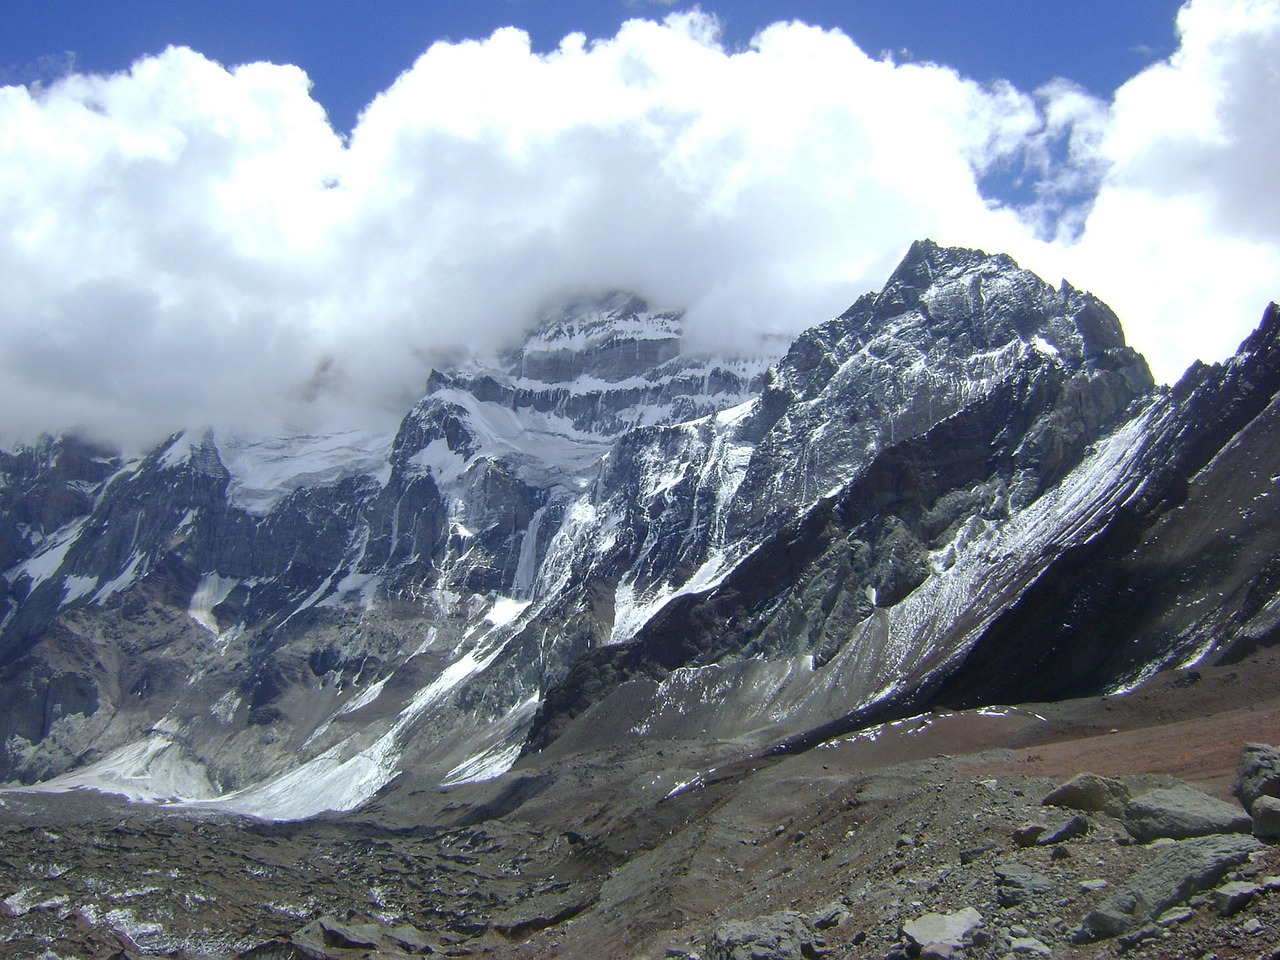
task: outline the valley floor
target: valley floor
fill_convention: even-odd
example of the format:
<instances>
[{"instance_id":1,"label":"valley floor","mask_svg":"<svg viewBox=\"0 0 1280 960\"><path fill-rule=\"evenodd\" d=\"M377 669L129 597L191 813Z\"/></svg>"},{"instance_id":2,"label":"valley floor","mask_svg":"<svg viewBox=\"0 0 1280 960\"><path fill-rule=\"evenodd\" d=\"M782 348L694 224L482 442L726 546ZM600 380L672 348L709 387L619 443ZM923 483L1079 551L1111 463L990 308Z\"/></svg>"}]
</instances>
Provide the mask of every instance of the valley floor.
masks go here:
<instances>
[{"instance_id":1,"label":"valley floor","mask_svg":"<svg viewBox=\"0 0 1280 960\"><path fill-rule=\"evenodd\" d=\"M1012 835L1024 823L1073 813L1039 803L1053 786L1083 770L1123 778L1133 793L1183 780L1226 800L1242 742L1280 742L1280 653L1264 650L1236 665L1165 673L1127 695L922 716L857 734L796 756L763 758L752 743L639 741L587 756L558 756L551 750L490 783L443 790L405 775L354 815L285 824L167 811L91 794L0 794L0 957L364 957L426 955L508 958L708 956L707 938L724 924L796 910L818 928L807 953L837 958L906 956L903 925L930 912L978 911L981 931L957 957L1273 957L1280 940L1280 879L1280 847L1265 847L1228 873L1261 888L1241 911L1224 916L1205 893L1146 935L1078 945L1069 937L1082 918L1159 856L1162 846L1131 843L1118 819L1089 812L1088 833L1056 844L1019 848ZM1020 903L1009 905L1009 864L1044 881Z\"/></svg>"}]
</instances>

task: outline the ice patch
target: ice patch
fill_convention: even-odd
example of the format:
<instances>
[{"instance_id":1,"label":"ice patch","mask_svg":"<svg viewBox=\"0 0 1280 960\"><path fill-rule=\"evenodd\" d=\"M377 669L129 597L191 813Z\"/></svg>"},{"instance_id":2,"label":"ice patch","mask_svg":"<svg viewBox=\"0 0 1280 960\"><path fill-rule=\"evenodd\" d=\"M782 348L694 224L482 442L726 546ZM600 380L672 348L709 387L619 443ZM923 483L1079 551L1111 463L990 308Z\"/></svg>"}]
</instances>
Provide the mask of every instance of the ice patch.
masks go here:
<instances>
[{"instance_id":1,"label":"ice patch","mask_svg":"<svg viewBox=\"0 0 1280 960\"><path fill-rule=\"evenodd\" d=\"M491 737L491 744L452 768L441 782L441 786L454 786L493 779L508 771L519 758L524 738L516 733L530 719L540 703L540 697L535 693L506 714L502 720L494 725L497 729Z\"/></svg>"},{"instance_id":2,"label":"ice patch","mask_svg":"<svg viewBox=\"0 0 1280 960\"><path fill-rule=\"evenodd\" d=\"M240 437L219 439L219 456L231 476L228 492L230 502L254 515L264 516L296 489L330 485L348 477L365 474L380 477L387 468L394 434L379 431L351 430L330 434L297 436L254 440Z\"/></svg>"},{"instance_id":3,"label":"ice patch","mask_svg":"<svg viewBox=\"0 0 1280 960\"><path fill-rule=\"evenodd\" d=\"M427 402L442 402L454 405L465 411L469 425L478 445L476 456L505 460L515 467L517 475L539 486L563 483L570 477L580 475L594 468L607 450L612 439L578 430L568 418L529 409L515 409L480 400L468 391L450 388L437 391Z\"/></svg>"},{"instance_id":4,"label":"ice patch","mask_svg":"<svg viewBox=\"0 0 1280 960\"><path fill-rule=\"evenodd\" d=\"M759 400L754 398L716 413L715 420L718 426L725 427L736 425L747 418L759 406Z\"/></svg>"},{"instance_id":5,"label":"ice patch","mask_svg":"<svg viewBox=\"0 0 1280 960\"><path fill-rule=\"evenodd\" d=\"M689 790L703 785L703 774L698 774L692 778L678 784L667 793L664 799L671 799Z\"/></svg>"},{"instance_id":6,"label":"ice patch","mask_svg":"<svg viewBox=\"0 0 1280 960\"><path fill-rule=\"evenodd\" d=\"M220 633L221 629L213 612L214 608L223 602L240 582L237 578L223 577L215 573L203 575L189 601L188 616L217 637Z\"/></svg>"},{"instance_id":7,"label":"ice patch","mask_svg":"<svg viewBox=\"0 0 1280 960\"><path fill-rule=\"evenodd\" d=\"M608 644L616 644L631 639L663 606L676 597L711 589L720 583L733 568L733 560L722 551L712 551L708 558L687 581L677 587L662 586L640 589L629 583L619 584L615 594L615 619Z\"/></svg>"},{"instance_id":8,"label":"ice patch","mask_svg":"<svg viewBox=\"0 0 1280 960\"><path fill-rule=\"evenodd\" d=\"M538 564L538 554L537 543L547 506L543 505L534 512L521 542L520 552L513 580L513 591L518 597L527 598L532 596Z\"/></svg>"}]
</instances>

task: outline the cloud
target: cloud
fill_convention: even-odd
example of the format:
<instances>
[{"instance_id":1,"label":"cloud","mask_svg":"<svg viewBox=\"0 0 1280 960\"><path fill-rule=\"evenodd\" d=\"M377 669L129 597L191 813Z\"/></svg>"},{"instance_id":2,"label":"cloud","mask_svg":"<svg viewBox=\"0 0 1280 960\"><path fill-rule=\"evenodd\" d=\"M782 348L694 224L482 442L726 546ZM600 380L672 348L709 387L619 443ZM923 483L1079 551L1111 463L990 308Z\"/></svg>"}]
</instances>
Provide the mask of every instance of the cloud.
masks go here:
<instances>
[{"instance_id":1,"label":"cloud","mask_svg":"<svg viewBox=\"0 0 1280 960\"><path fill-rule=\"evenodd\" d=\"M1164 372L1196 355L1222 356L1257 316L1275 278L1274 178L1256 176L1273 153L1278 98L1265 70L1276 4L1195 2L1179 17L1184 46L1102 105L1065 81L1030 95L1005 84L978 84L944 67L871 58L845 35L795 23L770 26L741 52L721 48L715 18L697 11L629 22L603 42L572 34L551 54L533 54L526 34L506 28L481 41L434 45L367 107L347 141L333 132L298 68L257 63L228 69L188 49L171 49L113 77L73 75L41 89L0 89L0 277L7 295L0 302L0 397L14 438L74 425L136 446L188 424L268 431L395 421L420 392L431 364L455 350L512 339L543 306L576 292L631 288L662 306L686 306L694 345L743 344L762 332L795 334L879 285L913 238L1007 250L1053 279L1063 275L1115 302L1140 349L1159 349ZM1037 203L1020 211L994 202L978 188L983 176L1008 166L1024 166L1042 185ZM1234 264L1254 271L1225 298L1211 299L1214 267ZM1168 105L1171 96L1196 105L1197 113ZM1198 292L1177 308L1181 283ZM1176 249L1194 264L1166 265Z\"/></svg>"},{"instance_id":2,"label":"cloud","mask_svg":"<svg viewBox=\"0 0 1280 960\"><path fill-rule=\"evenodd\" d=\"M1093 286L1121 315L1128 335L1166 379L1176 377L1191 359L1219 360L1231 353L1259 318L1266 302L1280 297L1280 179L1276 175L1276 157L1280 155L1280 72L1275 67L1280 48L1280 5L1272 0L1193 0L1178 13L1179 50L1167 61L1150 66L1119 89L1089 148L1087 161L1104 169L1077 243L1064 245L1063 268Z\"/></svg>"}]
</instances>

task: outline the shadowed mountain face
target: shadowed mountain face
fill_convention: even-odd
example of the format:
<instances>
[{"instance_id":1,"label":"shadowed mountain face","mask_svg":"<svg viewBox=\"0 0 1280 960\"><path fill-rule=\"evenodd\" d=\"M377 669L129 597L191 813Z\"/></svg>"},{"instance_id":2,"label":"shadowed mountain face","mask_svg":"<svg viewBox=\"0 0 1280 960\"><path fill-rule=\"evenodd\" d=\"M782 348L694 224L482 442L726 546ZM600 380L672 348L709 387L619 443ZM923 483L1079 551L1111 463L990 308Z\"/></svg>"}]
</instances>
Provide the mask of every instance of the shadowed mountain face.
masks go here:
<instances>
[{"instance_id":1,"label":"shadowed mountain face","mask_svg":"<svg viewBox=\"0 0 1280 960\"><path fill-rule=\"evenodd\" d=\"M394 436L353 434L280 438L177 436L137 462L64 438L0 456L0 781L85 786L286 820L353 807L401 783L458 785L497 777L535 751L553 758L659 740L735 741L744 752L799 749L861 725L922 710L1102 693L1130 685L1152 671L1193 661L1244 657L1272 640L1280 617L1274 396L1280 384L1280 317L1274 307L1231 363L1192 369L1174 389L1157 389L1108 307L1066 284L1053 288L1004 257L917 242L883 289L802 335L782 355L700 358L682 352L680 319L623 294L572 303L542 319L519 349L436 372Z\"/></svg>"}]
</instances>

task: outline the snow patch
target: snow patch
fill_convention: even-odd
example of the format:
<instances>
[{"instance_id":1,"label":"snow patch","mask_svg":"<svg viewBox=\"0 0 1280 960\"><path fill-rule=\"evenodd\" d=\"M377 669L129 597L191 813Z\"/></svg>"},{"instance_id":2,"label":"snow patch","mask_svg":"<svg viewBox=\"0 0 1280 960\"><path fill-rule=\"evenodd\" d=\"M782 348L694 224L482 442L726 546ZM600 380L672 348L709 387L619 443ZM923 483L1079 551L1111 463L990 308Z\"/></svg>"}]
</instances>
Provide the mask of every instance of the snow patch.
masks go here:
<instances>
[{"instance_id":1,"label":"snow patch","mask_svg":"<svg viewBox=\"0 0 1280 960\"><path fill-rule=\"evenodd\" d=\"M498 597L493 606L484 616L485 621L496 626L504 626L516 620L530 605L531 601L527 600L521 600L505 597Z\"/></svg>"},{"instance_id":2,"label":"snow patch","mask_svg":"<svg viewBox=\"0 0 1280 960\"><path fill-rule=\"evenodd\" d=\"M143 739L116 749L99 761L32 787L18 788L30 792L62 792L85 789L122 796L133 802L168 803L206 799L217 795L204 766L190 757L180 743L165 733L154 731Z\"/></svg>"},{"instance_id":3,"label":"snow patch","mask_svg":"<svg viewBox=\"0 0 1280 960\"><path fill-rule=\"evenodd\" d=\"M1041 335L1036 335L1031 341L1031 345L1037 352L1054 359L1060 358L1060 350Z\"/></svg>"},{"instance_id":4,"label":"snow patch","mask_svg":"<svg viewBox=\"0 0 1280 960\"><path fill-rule=\"evenodd\" d=\"M351 476L368 475L380 477L387 468L394 434L379 431L351 430L331 434L255 439L232 437L219 441L219 455L231 478L227 493L231 503L254 515L265 516L291 493L301 488L327 486Z\"/></svg>"},{"instance_id":5,"label":"snow patch","mask_svg":"<svg viewBox=\"0 0 1280 960\"><path fill-rule=\"evenodd\" d=\"M336 716L341 716L352 713L374 702L380 695L387 682L387 678L382 678L362 690L337 712Z\"/></svg>"},{"instance_id":6,"label":"snow patch","mask_svg":"<svg viewBox=\"0 0 1280 960\"><path fill-rule=\"evenodd\" d=\"M127 589L133 585L146 571L145 559L141 553L135 552L131 557L129 563L121 573L111 580L101 586L95 595L93 601L96 605L103 603L116 593Z\"/></svg>"},{"instance_id":7,"label":"snow patch","mask_svg":"<svg viewBox=\"0 0 1280 960\"><path fill-rule=\"evenodd\" d=\"M90 594L97 588L99 578L74 575L69 575L64 580L63 586L64 590L63 604L68 604Z\"/></svg>"},{"instance_id":8,"label":"snow patch","mask_svg":"<svg viewBox=\"0 0 1280 960\"><path fill-rule=\"evenodd\" d=\"M189 432L185 432L176 437L173 441L165 450L156 463L161 470L168 470L180 467L190 460L196 442Z\"/></svg>"},{"instance_id":9,"label":"snow patch","mask_svg":"<svg viewBox=\"0 0 1280 960\"><path fill-rule=\"evenodd\" d=\"M520 756L522 743L518 741L507 745L499 744L474 756L452 768L441 782L441 786L455 786L493 779L508 771Z\"/></svg>"},{"instance_id":10,"label":"snow patch","mask_svg":"<svg viewBox=\"0 0 1280 960\"><path fill-rule=\"evenodd\" d=\"M243 700L233 689L228 691L211 706L210 713L223 724L230 723Z\"/></svg>"},{"instance_id":11,"label":"snow patch","mask_svg":"<svg viewBox=\"0 0 1280 960\"><path fill-rule=\"evenodd\" d=\"M24 573L32 580L30 590L36 589L40 584L54 576L61 568L69 551L79 537L84 528L86 520L80 519L64 526L50 537L47 545L38 553L17 567L14 574L7 578L13 583L17 575Z\"/></svg>"},{"instance_id":12,"label":"snow patch","mask_svg":"<svg viewBox=\"0 0 1280 960\"><path fill-rule=\"evenodd\" d=\"M226 599L240 581L235 578L223 577L215 573L203 575L189 601L188 616L217 637L221 631L213 610Z\"/></svg>"},{"instance_id":13,"label":"snow patch","mask_svg":"<svg viewBox=\"0 0 1280 960\"><path fill-rule=\"evenodd\" d=\"M265 819L283 821L303 819L328 811L342 812L352 809L369 798L398 775L399 754L393 735L387 734L372 746L343 760L340 745L280 776L261 784L192 805L222 809Z\"/></svg>"}]
</instances>

